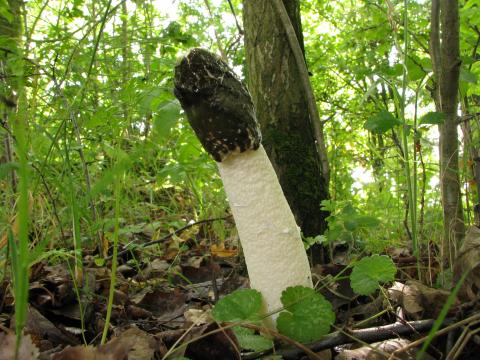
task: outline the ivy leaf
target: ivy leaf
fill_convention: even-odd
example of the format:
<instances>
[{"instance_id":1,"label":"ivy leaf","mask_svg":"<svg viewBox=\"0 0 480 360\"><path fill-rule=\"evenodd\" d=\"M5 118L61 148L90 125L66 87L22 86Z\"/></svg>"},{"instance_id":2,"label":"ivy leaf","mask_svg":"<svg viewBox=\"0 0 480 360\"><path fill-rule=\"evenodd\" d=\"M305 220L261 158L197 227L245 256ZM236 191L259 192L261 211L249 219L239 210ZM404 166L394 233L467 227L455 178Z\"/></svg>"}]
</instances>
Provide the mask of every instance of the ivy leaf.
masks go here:
<instances>
[{"instance_id":1,"label":"ivy leaf","mask_svg":"<svg viewBox=\"0 0 480 360\"><path fill-rule=\"evenodd\" d=\"M361 259L355 264L350 276L351 286L355 293L362 295L369 295L379 288L380 284L381 283L393 281L397 270L392 260L386 256L375 255Z\"/></svg>"},{"instance_id":2,"label":"ivy leaf","mask_svg":"<svg viewBox=\"0 0 480 360\"><path fill-rule=\"evenodd\" d=\"M427 124L436 125L441 124L444 122L445 118L445 114L441 112L428 112L419 119L419 123L420 125Z\"/></svg>"},{"instance_id":3,"label":"ivy leaf","mask_svg":"<svg viewBox=\"0 0 480 360\"><path fill-rule=\"evenodd\" d=\"M288 288L282 292L281 301L284 306L286 311L281 312L277 320L277 327L280 333L300 342L309 342L317 340L322 336L327 334L335 320L335 315L329 302L320 294L313 289L301 286L297 286Z\"/></svg>"},{"instance_id":4,"label":"ivy leaf","mask_svg":"<svg viewBox=\"0 0 480 360\"><path fill-rule=\"evenodd\" d=\"M364 124L364 128L369 131L376 134L382 134L393 128L398 125L402 125L402 122L396 118L389 112L384 109L377 114L369 118Z\"/></svg>"},{"instance_id":5,"label":"ivy leaf","mask_svg":"<svg viewBox=\"0 0 480 360\"><path fill-rule=\"evenodd\" d=\"M251 289L243 289L241 290L237 290L219 300L212 311L212 315L215 320L219 322L234 322L247 320L255 322L260 320L262 307L262 297L259 291Z\"/></svg>"},{"instance_id":6,"label":"ivy leaf","mask_svg":"<svg viewBox=\"0 0 480 360\"><path fill-rule=\"evenodd\" d=\"M233 328L236 337L242 349L251 350L257 352L267 350L273 347L273 343L272 340L268 339L263 336L254 334L254 330L245 328L239 326Z\"/></svg>"}]
</instances>

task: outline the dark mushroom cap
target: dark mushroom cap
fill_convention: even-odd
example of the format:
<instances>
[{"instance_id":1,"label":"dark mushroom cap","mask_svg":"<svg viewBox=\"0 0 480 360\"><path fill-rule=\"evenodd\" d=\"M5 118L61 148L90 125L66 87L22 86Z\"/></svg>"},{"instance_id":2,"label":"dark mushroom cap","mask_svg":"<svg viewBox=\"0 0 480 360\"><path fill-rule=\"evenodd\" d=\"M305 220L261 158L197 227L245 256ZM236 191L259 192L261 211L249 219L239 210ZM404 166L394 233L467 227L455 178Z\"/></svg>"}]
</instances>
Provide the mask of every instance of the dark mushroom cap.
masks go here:
<instances>
[{"instance_id":1,"label":"dark mushroom cap","mask_svg":"<svg viewBox=\"0 0 480 360\"><path fill-rule=\"evenodd\" d=\"M220 162L226 158L232 153L258 149L261 141L261 133L255 116L255 112L251 96L246 88L224 61L217 56L203 49L195 48L179 62L175 68L174 91L182 106L192 127L205 149L216 161Z\"/></svg>"}]
</instances>

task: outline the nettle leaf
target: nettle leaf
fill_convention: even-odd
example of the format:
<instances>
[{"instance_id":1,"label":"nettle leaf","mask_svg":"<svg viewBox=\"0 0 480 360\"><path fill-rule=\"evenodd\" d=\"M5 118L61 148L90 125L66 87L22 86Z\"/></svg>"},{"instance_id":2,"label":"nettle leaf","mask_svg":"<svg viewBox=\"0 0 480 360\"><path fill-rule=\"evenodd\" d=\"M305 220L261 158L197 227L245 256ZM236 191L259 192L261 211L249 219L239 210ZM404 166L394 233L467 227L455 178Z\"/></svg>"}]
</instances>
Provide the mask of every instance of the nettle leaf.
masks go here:
<instances>
[{"instance_id":1,"label":"nettle leaf","mask_svg":"<svg viewBox=\"0 0 480 360\"><path fill-rule=\"evenodd\" d=\"M355 293L362 295L369 295L378 289L381 283L393 281L397 270L395 265L391 259L387 256L374 255L362 259L355 264L350 276L351 286Z\"/></svg>"},{"instance_id":2,"label":"nettle leaf","mask_svg":"<svg viewBox=\"0 0 480 360\"><path fill-rule=\"evenodd\" d=\"M369 131L376 134L382 134L395 127L402 124L402 122L396 118L389 112L384 109L377 114L369 118L364 124L364 128Z\"/></svg>"},{"instance_id":3,"label":"nettle leaf","mask_svg":"<svg viewBox=\"0 0 480 360\"><path fill-rule=\"evenodd\" d=\"M237 290L219 300L212 311L212 315L215 320L219 322L234 322L247 320L255 322L261 320L262 300L262 295L258 291L251 289L243 289L241 290Z\"/></svg>"},{"instance_id":4,"label":"nettle leaf","mask_svg":"<svg viewBox=\"0 0 480 360\"><path fill-rule=\"evenodd\" d=\"M273 347L273 341L264 337L265 336L257 335L255 334L254 330L245 328L239 326L233 328L236 337L242 349L251 350L256 352L261 351L267 350Z\"/></svg>"},{"instance_id":5,"label":"nettle leaf","mask_svg":"<svg viewBox=\"0 0 480 360\"><path fill-rule=\"evenodd\" d=\"M335 314L332 309L332 305L320 294L313 289L301 286L297 286L288 288L282 292L281 301L285 308L285 311L281 312L277 320L277 328L280 333L300 342L309 342L317 340L328 333L335 320Z\"/></svg>"},{"instance_id":6,"label":"nettle leaf","mask_svg":"<svg viewBox=\"0 0 480 360\"><path fill-rule=\"evenodd\" d=\"M445 114L441 112L428 112L419 119L419 123L420 125L427 124L436 125L441 124L444 122L445 118Z\"/></svg>"}]
</instances>

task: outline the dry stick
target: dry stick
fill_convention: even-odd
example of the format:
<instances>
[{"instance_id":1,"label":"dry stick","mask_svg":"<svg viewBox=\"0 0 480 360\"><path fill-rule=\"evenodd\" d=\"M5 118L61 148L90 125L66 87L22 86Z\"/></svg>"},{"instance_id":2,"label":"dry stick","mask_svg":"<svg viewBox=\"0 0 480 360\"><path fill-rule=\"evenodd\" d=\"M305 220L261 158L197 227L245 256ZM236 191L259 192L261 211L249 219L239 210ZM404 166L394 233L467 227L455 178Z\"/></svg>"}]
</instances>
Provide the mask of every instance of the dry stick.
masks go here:
<instances>
[{"instance_id":1,"label":"dry stick","mask_svg":"<svg viewBox=\"0 0 480 360\"><path fill-rule=\"evenodd\" d=\"M427 331L433 326L434 320L431 319L427 320L422 320L403 323L396 323L383 326L354 330L348 333L337 331L325 336L323 339L308 345L309 350L316 352L326 349L332 348L336 346L352 343L359 341L370 343L376 342L398 337L400 335L406 335L415 332L423 332ZM285 359L297 359L302 355L302 351L295 349L287 349L276 351L276 355L280 355ZM244 359L251 360L270 352L262 352L245 356ZM445 322L449 322L448 318Z\"/></svg>"},{"instance_id":2,"label":"dry stick","mask_svg":"<svg viewBox=\"0 0 480 360\"><path fill-rule=\"evenodd\" d=\"M329 184L329 167L328 160L326 156L326 147L323 132L323 127L319 115L312 87L309 78L304 56L294 29L282 0L273 0L273 4L277 11L283 25L288 41L296 62L298 69L300 78L304 89L307 102L311 125L312 125L315 135L317 152L321 162L320 166L322 171L321 175L327 185Z\"/></svg>"},{"instance_id":3,"label":"dry stick","mask_svg":"<svg viewBox=\"0 0 480 360\"><path fill-rule=\"evenodd\" d=\"M237 19L237 14L236 16L235 10L231 1L232 0L227 0L231 11L233 15L235 20L236 26L240 35L244 35L244 31L241 27Z\"/></svg>"},{"instance_id":4,"label":"dry stick","mask_svg":"<svg viewBox=\"0 0 480 360\"><path fill-rule=\"evenodd\" d=\"M478 319L480 319L480 313L478 313L473 315L466 319L460 321L456 323L450 325L436 332L432 337L436 337L442 335L451 331L452 330L469 323ZM396 350L392 353L392 356L406 351L417 346L421 344L427 340L428 336L426 336L422 338L415 341L400 349ZM443 323L448 322L448 318L447 320Z\"/></svg>"},{"instance_id":5,"label":"dry stick","mask_svg":"<svg viewBox=\"0 0 480 360\"><path fill-rule=\"evenodd\" d=\"M223 217L206 219L191 223L188 224L166 235L160 239L141 244L140 246L143 248L149 246L164 242L165 241L175 235L177 235L190 228L194 226L200 225L205 223L217 221L224 220L228 219L232 217L232 215L230 215ZM124 254L131 250L127 248L125 250L119 251L117 255L119 256ZM111 256L106 257L107 260L111 259L113 255L109 255Z\"/></svg>"},{"instance_id":6,"label":"dry stick","mask_svg":"<svg viewBox=\"0 0 480 360\"><path fill-rule=\"evenodd\" d=\"M470 332L470 329L467 330L467 333L461 342L455 349L455 353L452 354L451 360L455 360L459 357L467 343L469 342L472 337L476 336L476 334L480 332L480 328L478 328ZM450 357L450 353L448 356Z\"/></svg>"}]
</instances>

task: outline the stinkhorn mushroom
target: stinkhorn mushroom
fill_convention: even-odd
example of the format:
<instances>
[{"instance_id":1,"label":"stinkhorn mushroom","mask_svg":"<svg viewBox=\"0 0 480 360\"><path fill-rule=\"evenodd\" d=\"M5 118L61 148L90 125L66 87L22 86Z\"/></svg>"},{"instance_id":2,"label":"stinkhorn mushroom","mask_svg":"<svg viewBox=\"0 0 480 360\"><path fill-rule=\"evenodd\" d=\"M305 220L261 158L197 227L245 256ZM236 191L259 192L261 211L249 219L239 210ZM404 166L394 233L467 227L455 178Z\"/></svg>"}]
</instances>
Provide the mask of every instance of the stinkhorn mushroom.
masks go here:
<instances>
[{"instance_id":1,"label":"stinkhorn mushroom","mask_svg":"<svg viewBox=\"0 0 480 360\"><path fill-rule=\"evenodd\" d=\"M311 272L299 229L281 188L274 170L261 143L261 133L256 119L254 107L250 94L246 88L224 61L215 55L205 50L196 48L180 60L175 69L174 91L192 127L206 151L217 161L219 170L234 218L243 250L251 286L262 294L268 313L278 311L282 306L280 299L282 291L291 286L300 285L312 287Z\"/></svg>"}]
</instances>

